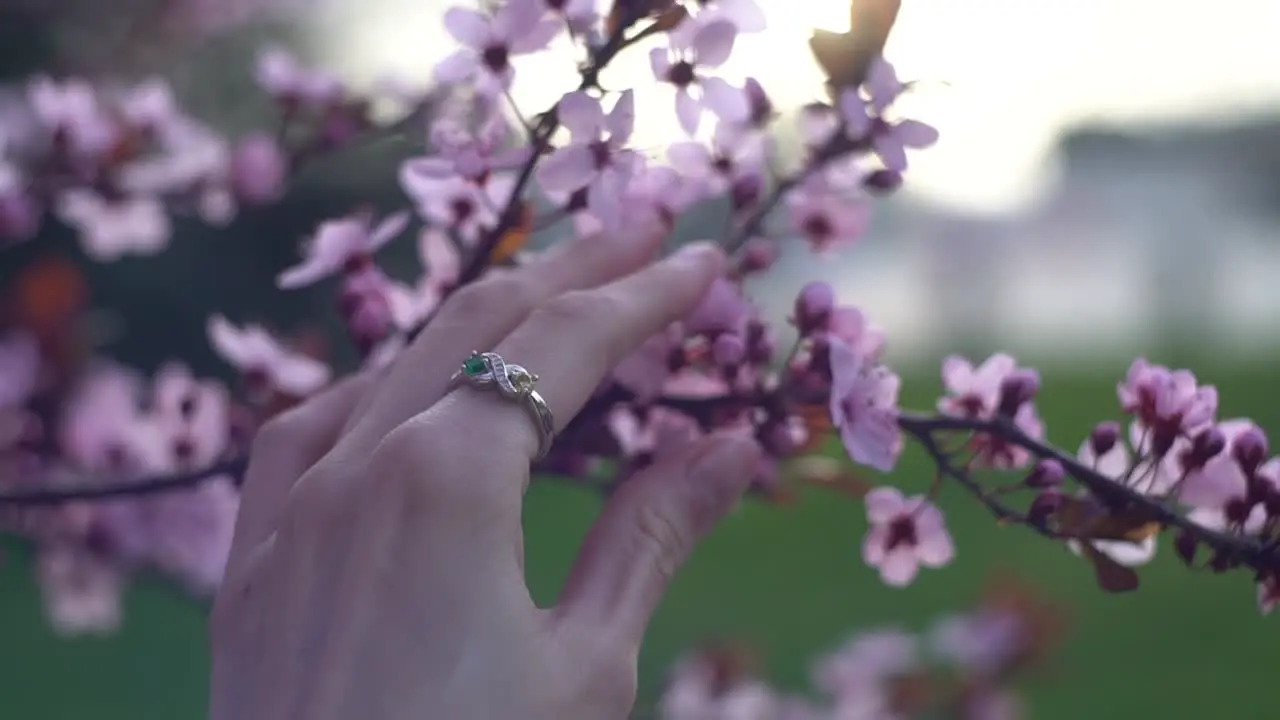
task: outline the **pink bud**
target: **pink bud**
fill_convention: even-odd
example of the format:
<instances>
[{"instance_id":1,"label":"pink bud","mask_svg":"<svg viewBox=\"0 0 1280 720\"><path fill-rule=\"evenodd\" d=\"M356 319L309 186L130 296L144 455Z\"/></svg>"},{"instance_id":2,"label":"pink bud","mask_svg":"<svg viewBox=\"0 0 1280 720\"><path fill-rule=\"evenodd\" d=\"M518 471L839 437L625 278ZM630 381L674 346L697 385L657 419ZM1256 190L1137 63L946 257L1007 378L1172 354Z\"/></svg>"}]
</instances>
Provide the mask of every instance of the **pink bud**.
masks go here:
<instances>
[{"instance_id":1,"label":"pink bud","mask_svg":"<svg viewBox=\"0 0 1280 720\"><path fill-rule=\"evenodd\" d=\"M233 153L231 163L231 183L236 195L249 204L265 204L279 199L283 193L288 178L289 162L284 151L274 138L264 133L256 133L241 139Z\"/></svg>"},{"instance_id":2,"label":"pink bud","mask_svg":"<svg viewBox=\"0 0 1280 720\"><path fill-rule=\"evenodd\" d=\"M998 413L1008 417L1013 417L1023 405L1033 400L1040 388L1040 378L1036 370L1023 368L1012 372L1002 381Z\"/></svg>"},{"instance_id":3,"label":"pink bud","mask_svg":"<svg viewBox=\"0 0 1280 720\"><path fill-rule=\"evenodd\" d=\"M1247 477L1251 476L1265 460L1268 453L1268 442L1266 436L1260 428L1254 426L1245 430L1235 437L1232 444L1233 456Z\"/></svg>"},{"instance_id":4,"label":"pink bud","mask_svg":"<svg viewBox=\"0 0 1280 720\"><path fill-rule=\"evenodd\" d=\"M1033 500L1028 510L1028 521L1034 525L1042 527L1046 526L1049 520L1061 507L1063 500L1062 494L1056 489L1050 489L1042 490Z\"/></svg>"},{"instance_id":5,"label":"pink bud","mask_svg":"<svg viewBox=\"0 0 1280 720\"><path fill-rule=\"evenodd\" d=\"M1184 530L1176 535L1174 543L1175 550L1178 556L1186 565L1191 566L1194 562L1195 557L1198 547L1196 536Z\"/></svg>"},{"instance_id":6,"label":"pink bud","mask_svg":"<svg viewBox=\"0 0 1280 720\"><path fill-rule=\"evenodd\" d=\"M1111 451L1117 443L1121 432L1119 424L1111 421L1098 423L1091 433L1089 439L1091 449L1095 457L1104 455Z\"/></svg>"},{"instance_id":7,"label":"pink bud","mask_svg":"<svg viewBox=\"0 0 1280 720\"><path fill-rule=\"evenodd\" d=\"M746 353L746 347L742 338L735 334L725 333L717 337L712 348L712 355L717 365L733 367L742 363Z\"/></svg>"},{"instance_id":8,"label":"pink bud","mask_svg":"<svg viewBox=\"0 0 1280 720\"><path fill-rule=\"evenodd\" d=\"M1054 488L1060 485L1065 475L1065 471L1061 463L1051 458L1039 461L1023 483L1030 487L1040 489Z\"/></svg>"},{"instance_id":9,"label":"pink bud","mask_svg":"<svg viewBox=\"0 0 1280 720\"><path fill-rule=\"evenodd\" d=\"M39 206L32 197L24 193L18 192L11 194L0 195L0 240L27 240L34 236L40 227L41 211Z\"/></svg>"},{"instance_id":10,"label":"pink bud","mask_svg":"<svg viewBox=\"0 0 1280 720\"><path fill-rule=\"evenodd\" d=\"M794 315L794 321L801 335L807 335L824 328L835 306L836 298L834 289L830 284L823 282L811 282L803 287L796 300Z\"/></svg>"},{"instance_id":11,"label":"pink bud","mask_svg":"<svg viewBox=\"0 0 1280 720\"><path fill-rule=\"evenodd\" d=\"M863 180L863 186L868 190L877 194L889 194L899 189L903 183L903 176L898 172L887 169L880 169L872 172Z\"/></svg>"},{"instance_id":12,"label":"pink bud","mask_svg":"<svg viewBox=\"0 0 1280 720\"><path fill-rule=\"evenodd\" d=\"M1198 434L1193 438L1191 447L1179 457L1182 468L1186 471L1196 470L1204 467L1208 461L1222 452L1225 447L1226 441L1225 437L1219 428L1214 425Z\"/></svg>"}]
</instances>

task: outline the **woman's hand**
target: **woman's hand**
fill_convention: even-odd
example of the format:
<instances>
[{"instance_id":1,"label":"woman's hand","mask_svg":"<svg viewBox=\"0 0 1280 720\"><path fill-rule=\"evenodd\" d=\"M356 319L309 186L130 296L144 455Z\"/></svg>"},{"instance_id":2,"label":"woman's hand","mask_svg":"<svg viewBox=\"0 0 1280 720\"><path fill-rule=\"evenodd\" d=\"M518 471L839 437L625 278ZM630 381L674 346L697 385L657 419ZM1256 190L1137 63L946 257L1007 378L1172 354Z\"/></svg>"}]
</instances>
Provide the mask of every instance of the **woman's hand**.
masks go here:
<instances>
[{"instance_id":1,"label":"woman's hand","mask_svg":"<svg viewBox=\"0 0 1280 720\"><path fill-rule=\"evenodd\" d=\"M536 388L553 411L558 431L580 410L613 367L647 338L692 311L724 266L722 253L700 243L650 265L656 243L593 237L563 243L519 270L493 274L455 294L414 342L382 376L356 375L272 422L259 436L253 454L227 574L213 612L213 720L564 720L580 718L626 718L635 698L637 656L648 621L672 575L700 536L736 502L755 472L758 452L750 438L738 435L709 436L635 476L613 495L590 533L556 606L538 609L529 596L523 573L522 500L539 435L524 409L493 391L448 388L450 377L474 349L492 350L540 375Z\"/></svg>"}]
</instances>

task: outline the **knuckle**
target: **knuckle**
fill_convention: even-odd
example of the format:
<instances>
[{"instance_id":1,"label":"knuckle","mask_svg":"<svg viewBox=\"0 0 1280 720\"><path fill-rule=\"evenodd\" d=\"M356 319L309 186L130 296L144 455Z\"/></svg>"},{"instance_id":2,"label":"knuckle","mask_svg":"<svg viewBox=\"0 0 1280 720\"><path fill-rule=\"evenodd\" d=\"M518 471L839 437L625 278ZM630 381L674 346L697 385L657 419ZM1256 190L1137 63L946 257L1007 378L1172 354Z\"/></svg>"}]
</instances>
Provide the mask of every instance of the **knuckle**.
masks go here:
<instances>
[{"instance_id":1,"label":"knuckle","mask_svg":"<svg viewBox=\"0 0 1280 720\"><path fill-rule=\"evenodd\" d=\"M304 439L308 433L308 423L304 406L298 406L277 415L267 422L255 433L251 450L251 457L257 457L264 454L276 452L283 449L291 449Z\"/></svg>"},{"instance_id":2,"label":"knuckle","mask_svg":"<svg viewBox=\"0 0 1280 720\"><path fill-rule=\"evenodd\" d=\"M458 317L463 319L490 315L505 308L518 307L531 307L535 301L536 293L529 281L516 273L503 273L493 275L475 283L464 286L450 300L449 311Z\"/></svg>"},{"instance_id":3,"label":"knuckle","mask_svg":"<svg viewBox=\"0 0 1280 720\"><path fill-rule=\"evenodd\" d=\"M689 533L664 504L650 502L641 504L637 512L636 531L639 541L651 560L653 569L664 584L670 582L691 548L692 540Z\"/></svg>"},{"instance_id":4,"label":"knuckle","mask_svg":"<svg viewBox=\"0 0 1280 720\"><path fill-rule=\"evenodd\" d=\"M572 327L587 324L594 324L604 321L615 321L618 316L617 301L611 296L604 293L588 291L573 291L559 296L540 307L537 313L540 325L544 323L553 327Z\"/></svg>"},{"instance_id":5,"label":"knuckle","mask_svg":"<svg viewBox=\"0 0 1280 720\"><path fill-rule=\"evenodd\" d=\"M629 707L635 700L638 690L638 666L633 653L619 652L597 653L592 659L592 669L589 674L588 695L600 705L610 707Z\"/></svg>"},{"instance_id":6,"label":"knuckle","mask_svg":"<svg viewBox=\"0 0 1280 720\"><path fill-rule=\"evenodd\" d=\"M451 481L457 473L449 472L459 442L453 434L434 427L423 427L419 421L411 421L396 428L386 435L369 457L364 484L372 501L394 504L409 513L428 513L440 510L453 513L479 503L477 483Z\"/></svg>"},{"instance_id":7,"label":"knuckle","mask_svg":"<svg viewBox=\"0 0 1280 720\"><path fill-rule=\"evenodd\" d=\"M303 474L290 490L285 504L282 527L288 530L290 534L311 530L322 533L331 532L350 509L349 494L345 489L346 485L329 462L323 461Z\"/></svg>"}]
</instances>

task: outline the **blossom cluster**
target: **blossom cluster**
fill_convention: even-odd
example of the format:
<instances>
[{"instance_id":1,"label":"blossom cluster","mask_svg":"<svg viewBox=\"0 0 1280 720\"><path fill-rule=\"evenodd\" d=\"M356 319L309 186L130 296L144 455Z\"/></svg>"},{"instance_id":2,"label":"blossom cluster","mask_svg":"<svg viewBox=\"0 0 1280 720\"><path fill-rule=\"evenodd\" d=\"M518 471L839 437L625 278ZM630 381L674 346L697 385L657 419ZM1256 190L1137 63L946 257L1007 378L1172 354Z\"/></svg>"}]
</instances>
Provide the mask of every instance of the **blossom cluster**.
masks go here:
<instances>
[{"instance_id":1,"label":"blossom cluster","mask_svg":"<svg viewBox=\"0 0 1280 720\"><path fill-rule=\"evenodd\" d=\"M890 586L904 586L955 559L955 543L935 499L944 483L960 486L1000 520L1023 525L1087 559L1108 591L1130 590L1166 530L1185 563L1252 571L1264 613L1280 602L1280 468L1261 429L1245 419L1219 419L1217 393L1188 372L1136 361L1118 387L1117 413L1130 423L1101 422L1073 454L1052 447L1036 407L1040 376L1008 355L942 361L944 392L933 415L912 414L899 407L900 378L885 362L886 335L824 282L799 287L789 321L796 340L785 343L744 291L744 280L767 272L787 242L828 254L854 245L866 229L873 200L899 188L912 150L932 145L938 132L897 112L897 100L911 89L882 57L833 79L829 102L813 102L796 116L804 156L789 164L773 141L781 116L758 81L730 82L718 74L741 35L764 29L755 0L621 2L605 14L584 0L509 0L493 11L451 7L442 22L459 47L435 66L431 92L383 88L404 106L403 130L432 109L427 151L398 168L405 206L381 218L366 209L322 220L276 283L284 291L330 281L348 337L368 368L393 363L451 293L496 267L518 265L535 255L522 245L534 228L626 239L670 231L684 212L713 200L727 208L721 243L733 261L693 313L650 339L618 366L537 467L539 474L606 488L713 429L737 428L752 435L765 452L752 480L756 496L779 501L800 485L840 486L863 499L869 526L861 557ZM66 633L111 629L119 620L119 591L135 569L160 567L202 593L218 585L236 511L236 488L254 432L271 416L325 388L341 371L265 326L218 316L207 319L208 341L240 378L234 386L195 376L179 361L145 377L102 358L62 354L75 325L9 327L0 345L0 523L34 542L51 619ZM355 94L336 77L271 49L258 59L257 82L279 107L280 128L232 140L186 114L158 80L124 92L75 80L32 79L27 113L0 126L0 235L16 243L35 237L48 212L78 231L87 256L103 261L160 251L170 240L173 212L226 223L240 206L269 203L281 197L300 163L383 130L369 114L370 96ZM654 154L632 145L638 110L633 93L602 90L598 75L621 51L648 44L654 81L671 89L670 109L687 137ZM507 102L521 56L543 51L564 37L578 50L580 82L543 113L523 118ZM935 461L936 480L926 492L908 496L892 485L871 487L821 451L836 436L854 466L888 473L912 439ZM415 243L421 266L411 278L381 264L377 252L397 240Z\"/></svg>"},{"instance_id":2,"label":"blossom cluster","mask_svg":"<svg viewBox=\"0 0 1280 720\"><path fill-rule=\"evenodd\" d=\"M1016 583L997 582L974 609L937 619L927 632L917 634L893 625L860 633L814 664L811 673L815 694L794 696L770 686L759 674L753 654L741 646L719 643L687 657L674 668L658 707L658 720L701 720L707 718L740 718L754 720L869 720L942 716L968 720L1006 720L1023 716L1023 704L1011 686L1019 680L1043 668L1051 658L1064 630L1065 619L1060 609L1045 603Z\"/></svg>"}]
</instances>

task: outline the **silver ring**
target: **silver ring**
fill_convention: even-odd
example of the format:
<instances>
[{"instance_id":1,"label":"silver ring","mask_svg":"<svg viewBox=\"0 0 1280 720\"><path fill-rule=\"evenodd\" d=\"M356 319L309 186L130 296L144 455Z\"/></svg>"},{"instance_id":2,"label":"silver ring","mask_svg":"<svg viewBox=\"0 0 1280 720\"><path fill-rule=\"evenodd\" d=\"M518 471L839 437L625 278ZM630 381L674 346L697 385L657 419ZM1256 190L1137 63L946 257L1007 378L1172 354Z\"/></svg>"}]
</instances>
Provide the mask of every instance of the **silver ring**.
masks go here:
<instances>
[{"instance_id":1,"label":"silver ring","mask_svg":"<svg viewBox=\"0 0 1280 720\"><path fill-rule=\"evenodd\" d=\"M498 353L473 351L471 355L454 374L450 382L455 385L465 383L479 389L496 388L502 397L515 401L525 408L537 430L539 441L535 462L546 456L554 438L554 421L550 408L535 388L538 376L519 365L507 364Z\"/></svg>"}]
</instances>

